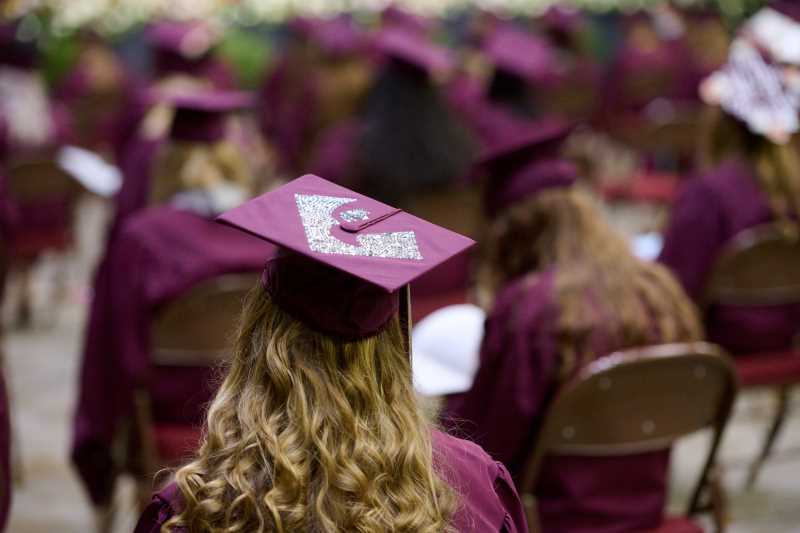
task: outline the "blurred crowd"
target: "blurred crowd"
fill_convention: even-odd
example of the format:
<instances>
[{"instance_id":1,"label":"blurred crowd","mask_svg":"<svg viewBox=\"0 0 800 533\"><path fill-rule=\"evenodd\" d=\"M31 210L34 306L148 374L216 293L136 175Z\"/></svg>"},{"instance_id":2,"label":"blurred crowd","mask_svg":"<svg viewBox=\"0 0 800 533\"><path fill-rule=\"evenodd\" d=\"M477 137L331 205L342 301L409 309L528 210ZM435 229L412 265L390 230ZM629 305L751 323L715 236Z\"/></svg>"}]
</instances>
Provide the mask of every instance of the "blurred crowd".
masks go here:
<instances>
[{"instance_id":1,"label":"blurred crowd","mask_svg":"<svg viewBox=\"0 0 800 533\"><path fill-rule=\"evenodd\" d=\"M586 458L578 446L547 455L546 418L563 387L605 369L591 365L611 353L635 350L638 358L658 358L640 350L664 344L711 375L723 359L718 397L700 392L694 400L703 423L721 433L738 385L776 390L779 406L751 475L752 484L786 416L790 386L800 380L796 346L800 325L800 163L796 133L800 130L800 5L777 0L736 21L716 9L660 1L643 10L591 12L557 4L537 17L505 16L472 8L443 18L425 17L393 5L376 14L346 13L326 18L298 16L278 24L223 28L203 20L157 20L112 37L81 27L68 36L48 34L47 20L33 13L0 25L0 229L3 283L17 287L11 327L24 328L36 320L30 298L31 272L44 253L66 253L74 246L76 210L86 196L103 198L113 211L93 278L70 458L96 511L98 531L106 531L113 519L115 482L124 474L138 479L143 508L150 499L153 473L178 464L197 447L206 407L214 396L217 366L206 356L230 335L236 312L214 298L255 284L274 248L212 220L220 214L309 173L476 240L478 247L446 259L411 282L413 383L428 412L445 430L478 443L508 470L526 504L528 527L546 532L701 531L688 517L664 519L670 444L691 422L671 430L624 409L616 414L658 434L642 446ZM711 511L720 532L727 520L710 467L705 470L691 513ZM0 428L1 472L9 476L10 428ZM642 409L670 413L675 404L659 404L640 386ZM368 213L351 208L335 224L361 224ZM354 319L355 338L370 330L374 315ZM292 289L301 300L317 289L317 281ZM655 391L668 370L646 375ZM661 397L689 395L696 390L687 385ZM534 450L548 456L531 467ZM0 493L8 503L9 479Z\"/></svg>"}]
</instances>

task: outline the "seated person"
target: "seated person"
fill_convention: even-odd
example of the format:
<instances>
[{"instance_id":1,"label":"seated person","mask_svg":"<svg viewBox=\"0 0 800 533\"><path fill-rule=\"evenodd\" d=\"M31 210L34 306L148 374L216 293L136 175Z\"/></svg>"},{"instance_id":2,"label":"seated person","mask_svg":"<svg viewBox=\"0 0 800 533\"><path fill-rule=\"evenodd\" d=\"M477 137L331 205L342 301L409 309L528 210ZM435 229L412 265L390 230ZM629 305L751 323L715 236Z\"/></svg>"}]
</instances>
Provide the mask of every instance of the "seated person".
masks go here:
<instances>
[{"instance_id":1,"label":"seated person","mask_svg":"<svg viewBox=\"0 0 800 533\"><path fill-rule=\"evenodd\" d=\"M481 160L486 177L484 201L489 218L478 277L480 298L488 312L477 375L470 391L449 397L442 421L470 437L507 466L515 480L521 480L549 404L558 389L588 363L620 349L664 343L700 340L701 330L695 309L680 287L664 267L634 258L627 242L613 231L587 193L576 184L577 168L560 156L560 144L571 128L551 122L495 145ZM546 457L535 491L543 532L629 532L658 527L662 521L667 492L669 452L659 452L607 458Z\"/></svg>"},{"instance_id":2,"label":"seated person","mask_svg":"<svg viewBox=\"0 0 800 533\"><path fill-rule=\"evenodd\" d=\"M711 122L705 140L708 171L687 181L673 209L659 260L673 271L688 293L697 301L703 301L705 287L719 255L736 235L749 228L768 223L780 223L789 238L797 238L800 209L800 160L795 147L790 142L791 136L799 130L796 100L789 92L783 66L771 62L764 48L739 37L731 46L727 64L708 78L701 87L702 98L710 105ZM734 354L783 350L791 346L800 329L800 306L777 305L758 307L713 306L706 310L704 318L709 339L721 345Z\"/></svg>"},{"instance_id":3,"label":"seated person","mask_svg":"<svg viewBox=\"0 0 800 533\"><path fill-rule=\"evenodd\" d=\"M441 433L425 419L413 393L408 347L408 282L470 246L471 240L309 174L220 216L222 222L281 246L278 256L267 260L262 282L248 297L228 373L209 409L204 442L193 460L175 473L175 482L159 493L141 517L136 532L237 530L252 532L282 531L293 532L385 531L487 533L523 533L528 530L520 502L506 469L475 445Z\"/></svg>"},{"instance_id":4,"label":"seated person","mask_svg":"<svg viewBox=\"0 0 800 533\"><path fill-rule=\"evenodd\" d=\"M156 192L160 201L127 217L110 244L95 283L83 358L77 410L75 415L72 458L94 504L101 507L108 505L112 496L116 472L128 465L116 465L111 450L119 431L132 416L134 389L142 387L149 390L155 422L199 425L202 419L202 407L213 393L208 384L211 374L209 368L154 368L150 362L149 325L160 306L200 282L223 274L260 271L272 248L211 221L217 214L248 199L254 192L255 177L246 170L245 155L224 137L224 123L232 109L240 108L249 98L241 93L207 92L183 96L173 102L178 109L170 136L187 141L166 153L156 171L162 174Z\"/></svg>"}]
</instances>

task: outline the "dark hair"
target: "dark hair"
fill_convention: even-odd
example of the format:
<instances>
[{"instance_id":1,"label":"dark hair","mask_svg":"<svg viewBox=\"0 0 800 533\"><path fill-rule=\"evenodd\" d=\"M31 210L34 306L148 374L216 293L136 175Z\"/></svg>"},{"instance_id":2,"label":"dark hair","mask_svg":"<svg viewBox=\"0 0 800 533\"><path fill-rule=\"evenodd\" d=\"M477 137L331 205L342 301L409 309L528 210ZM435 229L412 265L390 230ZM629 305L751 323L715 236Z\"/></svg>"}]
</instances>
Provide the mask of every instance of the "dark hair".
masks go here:
<instances>
[{"instance_id":1,"label":"dark hair","mask_svg":"<svg viewBox=\"0 0 800 533\"><path fill-rule=\"evenodd\" d=\"M464 176L472 164L473 144L472 137L465 127L450 110L443 96L425 71L405 62L392 59L380 72L367 97L362 114L363 129L357 144L354 171L364 193L388 203L401 205L415 193L440 188Z\"/></svg>"},{"instance_id":2,"label":"dark hair","mask_svg":"<svg viewBox=\"0 0 800 533\"><path fill-rule=\"evenodd\" d=\"M503 106L510 110L514 114L526 118L532 118L536 116L537 112L535 101L528 83L523 79L516 75L501 69L496 69L490 82L488 93L488 97L490 101Z\"/></svg>"}]
</instances>

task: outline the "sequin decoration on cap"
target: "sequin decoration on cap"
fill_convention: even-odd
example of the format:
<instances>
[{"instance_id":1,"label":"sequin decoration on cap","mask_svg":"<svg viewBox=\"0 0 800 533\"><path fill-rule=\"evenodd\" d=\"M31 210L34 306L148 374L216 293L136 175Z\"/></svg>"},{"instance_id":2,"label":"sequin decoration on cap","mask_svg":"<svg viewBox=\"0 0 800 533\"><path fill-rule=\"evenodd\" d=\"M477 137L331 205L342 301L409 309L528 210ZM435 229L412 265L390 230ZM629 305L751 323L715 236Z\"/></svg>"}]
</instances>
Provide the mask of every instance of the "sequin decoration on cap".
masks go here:
<instances>
[{"instance_id":1,"label":"sequin decoration on cap","mask_svg":"<svg viewBox=\"0 0 800 533\"><path fill-rule=\"evenodd\" d=\"M732 43L727 62L722 68L709 76L699 87L702 100L711 105L719 105L725 112L743 122L751 132L761 135L778 144L785 144L800 128L798 120L798 96L792 92L784 79L784 71L779 66L769 62L753 43L739 37Z\"/></svg>"},{"instance_id":2,"label":"sequin decoration on cap","mask_svg":"<svg viewBox=\"0 0 800 533\"><path fill-rule=\"evenodd\" d=\"M313 175L306 175L221 215L219 221L282 247L282 253L267 264L263 279L270 296L286 311L316 330L339 338L356 339L373 335L379 331L397 314L399 307L399 291L413 280L472 246L474 242L470 239Z\"/></svg>"}]
</instances>

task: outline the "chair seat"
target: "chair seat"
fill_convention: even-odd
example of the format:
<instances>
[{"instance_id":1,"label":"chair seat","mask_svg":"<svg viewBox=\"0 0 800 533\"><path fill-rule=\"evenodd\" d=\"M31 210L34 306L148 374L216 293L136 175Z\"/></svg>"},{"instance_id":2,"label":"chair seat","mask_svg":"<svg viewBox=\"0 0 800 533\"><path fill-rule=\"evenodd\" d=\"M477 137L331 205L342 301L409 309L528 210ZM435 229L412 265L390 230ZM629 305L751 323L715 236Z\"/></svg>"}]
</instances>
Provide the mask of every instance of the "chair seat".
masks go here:
<instances>
[{"instance_id":1,"label":"chair seat","mask_svg":"<svg viewBox=\"0 0 800 533\"><path fill-rule=\"evenodd\" d=\"M703 528L698 525L692 520L686 517L667 517L658 528L649 530L641 533L702 533L704 532Z\"/></svg>"},{"instance_id":2,"label":"chair seat","mask_svg":"<svg viewBox=\"0 0 800 533\"><path fill-rule=\"evenodd\" d=\"M166 464L177 464L189 457L199 446L201 435L201 429L193 426L173 424L156 424L153 429L156 448L160 461Z\"/></svg>"},{"instance_id":3,"label":"chair seat","mask_svg":"<svg viewBox=\"0 0 800 533\"><path fill-rule=\"evenodd\" d=\"M785 352L759 353L734 357L734 361L742 387L769 386L779 386L800 383L800 352L792 350Z\"/></svg>"}]
</instances>

